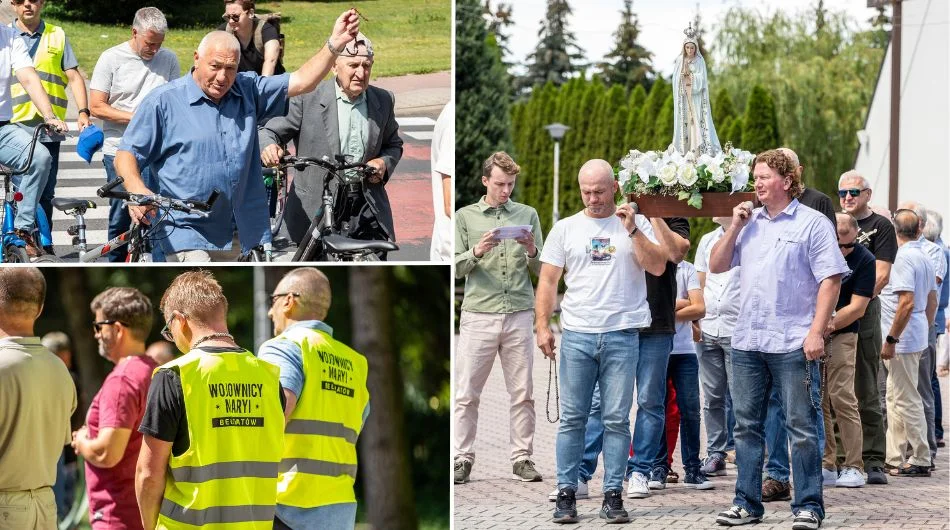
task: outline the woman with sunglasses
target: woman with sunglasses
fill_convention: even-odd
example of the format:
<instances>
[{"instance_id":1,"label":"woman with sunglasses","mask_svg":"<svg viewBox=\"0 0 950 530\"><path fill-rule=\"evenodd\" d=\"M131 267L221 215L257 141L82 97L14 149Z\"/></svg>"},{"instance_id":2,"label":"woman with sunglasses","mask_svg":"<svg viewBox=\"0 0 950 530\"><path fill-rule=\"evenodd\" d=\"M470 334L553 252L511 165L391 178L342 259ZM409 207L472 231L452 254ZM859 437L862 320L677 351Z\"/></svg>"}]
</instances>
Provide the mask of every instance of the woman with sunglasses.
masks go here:
<instances>
[{"instance_id":1,"label":"woman with sunglasses","mask_svg":"<svg viewBox=\"0 0 950 530\"><path fill-rule=\"evenodd\" d=\"M225 12L222 17L225 21L217 29L233 33L238 39L241 46L241 56L238 71L254 71L259 75L266 76L282 74L285 70L280 60L281 37L277 28L267 20L259 19L255 13L255 0L224 0Z\"/></svg>"}]
</instances>

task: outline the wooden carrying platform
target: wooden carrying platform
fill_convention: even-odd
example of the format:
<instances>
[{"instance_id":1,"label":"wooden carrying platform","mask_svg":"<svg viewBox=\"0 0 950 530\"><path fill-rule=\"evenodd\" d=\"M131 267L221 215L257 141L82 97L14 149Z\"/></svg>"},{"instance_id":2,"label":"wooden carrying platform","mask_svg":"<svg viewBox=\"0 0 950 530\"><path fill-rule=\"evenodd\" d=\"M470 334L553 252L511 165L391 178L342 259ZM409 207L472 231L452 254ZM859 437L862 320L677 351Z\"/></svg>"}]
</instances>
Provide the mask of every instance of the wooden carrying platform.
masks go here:
<instances>
[{"instance_id":1,"label":"wooden carrying platform","mask_svg":"<svg viewBox=\"0 0 950 530\"><path fill-rule=\"evenodd\" d=\"M703 203L701 210L688 205L686 200L679 200L675 196L659 195L648 195L626 194L627 202L635 202L638 206L640 213L648 217L731 217L735 206L744 201L756 201L755 192L741 192L731 194L727 192L702 193Z\"/></svg>"}]
</instances>

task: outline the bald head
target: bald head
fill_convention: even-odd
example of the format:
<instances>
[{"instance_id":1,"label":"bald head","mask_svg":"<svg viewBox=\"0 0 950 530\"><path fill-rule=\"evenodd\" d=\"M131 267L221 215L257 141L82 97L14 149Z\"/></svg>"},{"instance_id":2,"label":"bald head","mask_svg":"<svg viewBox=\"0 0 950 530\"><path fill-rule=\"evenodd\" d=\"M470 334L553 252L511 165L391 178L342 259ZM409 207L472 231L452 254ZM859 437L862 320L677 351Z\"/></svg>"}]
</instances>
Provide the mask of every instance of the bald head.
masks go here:
<instances>
[{"instance_id":1,"label":"bald head","mask_svg":"<svg viewBox=\"0 0 950 530\"><path fill-rule=\"evenodd\" d=\"M578 176L579 183L588 183L592 184L609 183L614 181L613 167L607 161L600 159L593 159L585 163L579 171Z\"/></svg>"},{"instance_id":2,"label":"bald head","mask_svg":"<svg viewBox=\"0 0 950 530\"><path fill-rule=\"evenodd\" d=\"M922 231L926 225L928 219L927 210L920 203L913 201L906 201L898 204L898 209L906 209L914 211L917 215L919 220L919 231Z\"/></svg>"},{"instance_id":3,"label":"bald head","mask_svg":"<svg viewBox=\"0 0 950 530\"><path fill-rule=\"evenodd\" d=\"M232 52L240 57L240 43L234 35L225 31L212 31L204 36L197 47L197 56L202 57L213 50L220 50Z\"/></svg>"},{"instance_id":4,"label":"bald head","mask_svg":"<svg viewBox=\"0 0 950 530\"><path fill-rule=\"evenodd\" d=\"M326 276L316 268L307 267L295 269L287 273L280 281L275 291L277 293L298 293L295 315L292 316L293 320L325 320L330 306L332 297L331 286Z\"/></svg>"},{"instance_id":5,"label":"bald head","mask_svg":"<svg viewBox=\"0 0 950 530\"><path fill-rule=\"evenodd\" d=\"M908 208L903 211L898 211L894 218L893 224L898 238L908 241L912 241L918 239L920 232L920 227L919 216L912 211L913 209Z\"/></svg>"}]
</instances>

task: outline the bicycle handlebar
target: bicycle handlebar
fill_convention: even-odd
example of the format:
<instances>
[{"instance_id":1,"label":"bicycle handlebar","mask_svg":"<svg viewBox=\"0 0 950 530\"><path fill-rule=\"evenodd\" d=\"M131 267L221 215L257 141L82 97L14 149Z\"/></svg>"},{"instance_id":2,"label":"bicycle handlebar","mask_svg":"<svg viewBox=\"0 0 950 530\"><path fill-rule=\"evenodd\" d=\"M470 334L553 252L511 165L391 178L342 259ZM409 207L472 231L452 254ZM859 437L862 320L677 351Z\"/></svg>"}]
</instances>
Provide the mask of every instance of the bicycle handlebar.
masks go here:
<instances>
[{"instance_id":1,"label":"bicycle handlebar","mask_svg":"<svg viewBox=\"0 0 950 530\"><path fill-rule=\"evenodd\" d=\"M119 199L142 206L153 206L181 211L185 213L194 213L202 217L208 217L210 210L220 194L219 190L214 188L206 201L174 199L155 194L151 195L136 194L125 191L114 191L114 189L124 182L123 177L118 176L113 181L98 189L97 193L98 197Z\"/></svg>"},{"instance_id":2,"label":"bicycle handlebar","mask_svg":"<svg viewBox=\"0 0 950 530\"><path fill-rule=\"evenodd\" d=\"M28 157L23 167L19 168L7 168L9 172L8 175L15 175L25 173L30 168L34 154L35 148L40 132L44 130L50 131L54 128L49 124L44 122L35 126L30 143Z\"/></svg>"},{"instance_id":3,"label":"bicycle handlebar","mask_svg":"<svg viewBox=\"0 0 950 530\"><path fill-rule=\"evenodd\" d=\"M293 167L298 170L302 170L309 166L318 166L323 168L334 174L338 172L350 169L355 169L364 176L369 176L376 173L376 168L367 164L360 162L348 163L341 161L334 163L326 155L322 158L302 157L284 155L277 167L282 168Z\"/></svg>"}]
</instances>

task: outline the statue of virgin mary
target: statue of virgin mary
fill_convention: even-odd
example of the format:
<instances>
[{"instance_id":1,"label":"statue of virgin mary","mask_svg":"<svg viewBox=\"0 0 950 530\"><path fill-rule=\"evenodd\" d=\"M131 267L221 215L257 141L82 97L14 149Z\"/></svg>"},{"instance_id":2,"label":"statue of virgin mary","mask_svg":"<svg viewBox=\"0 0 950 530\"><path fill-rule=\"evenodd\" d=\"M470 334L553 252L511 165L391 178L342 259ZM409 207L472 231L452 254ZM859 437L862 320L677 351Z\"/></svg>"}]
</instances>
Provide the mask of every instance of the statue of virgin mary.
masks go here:
<instances>
[{"instance_id":1,"label":"statue of virgin mary","mask_svg":"<svg viewBox=\"0 0 950 530\"><path fill-rule=\"evenodd\" d=\"M690 25L684 32L686 36L680 54L677 58L672 79L674 91L674 135L672 144L677 151L683 154L691 151L696 155L705 154L716 155L721 149L712 118L707 73L705 62L699 50L698 39L695 31Z\"/></svg>"}]
</instances>

